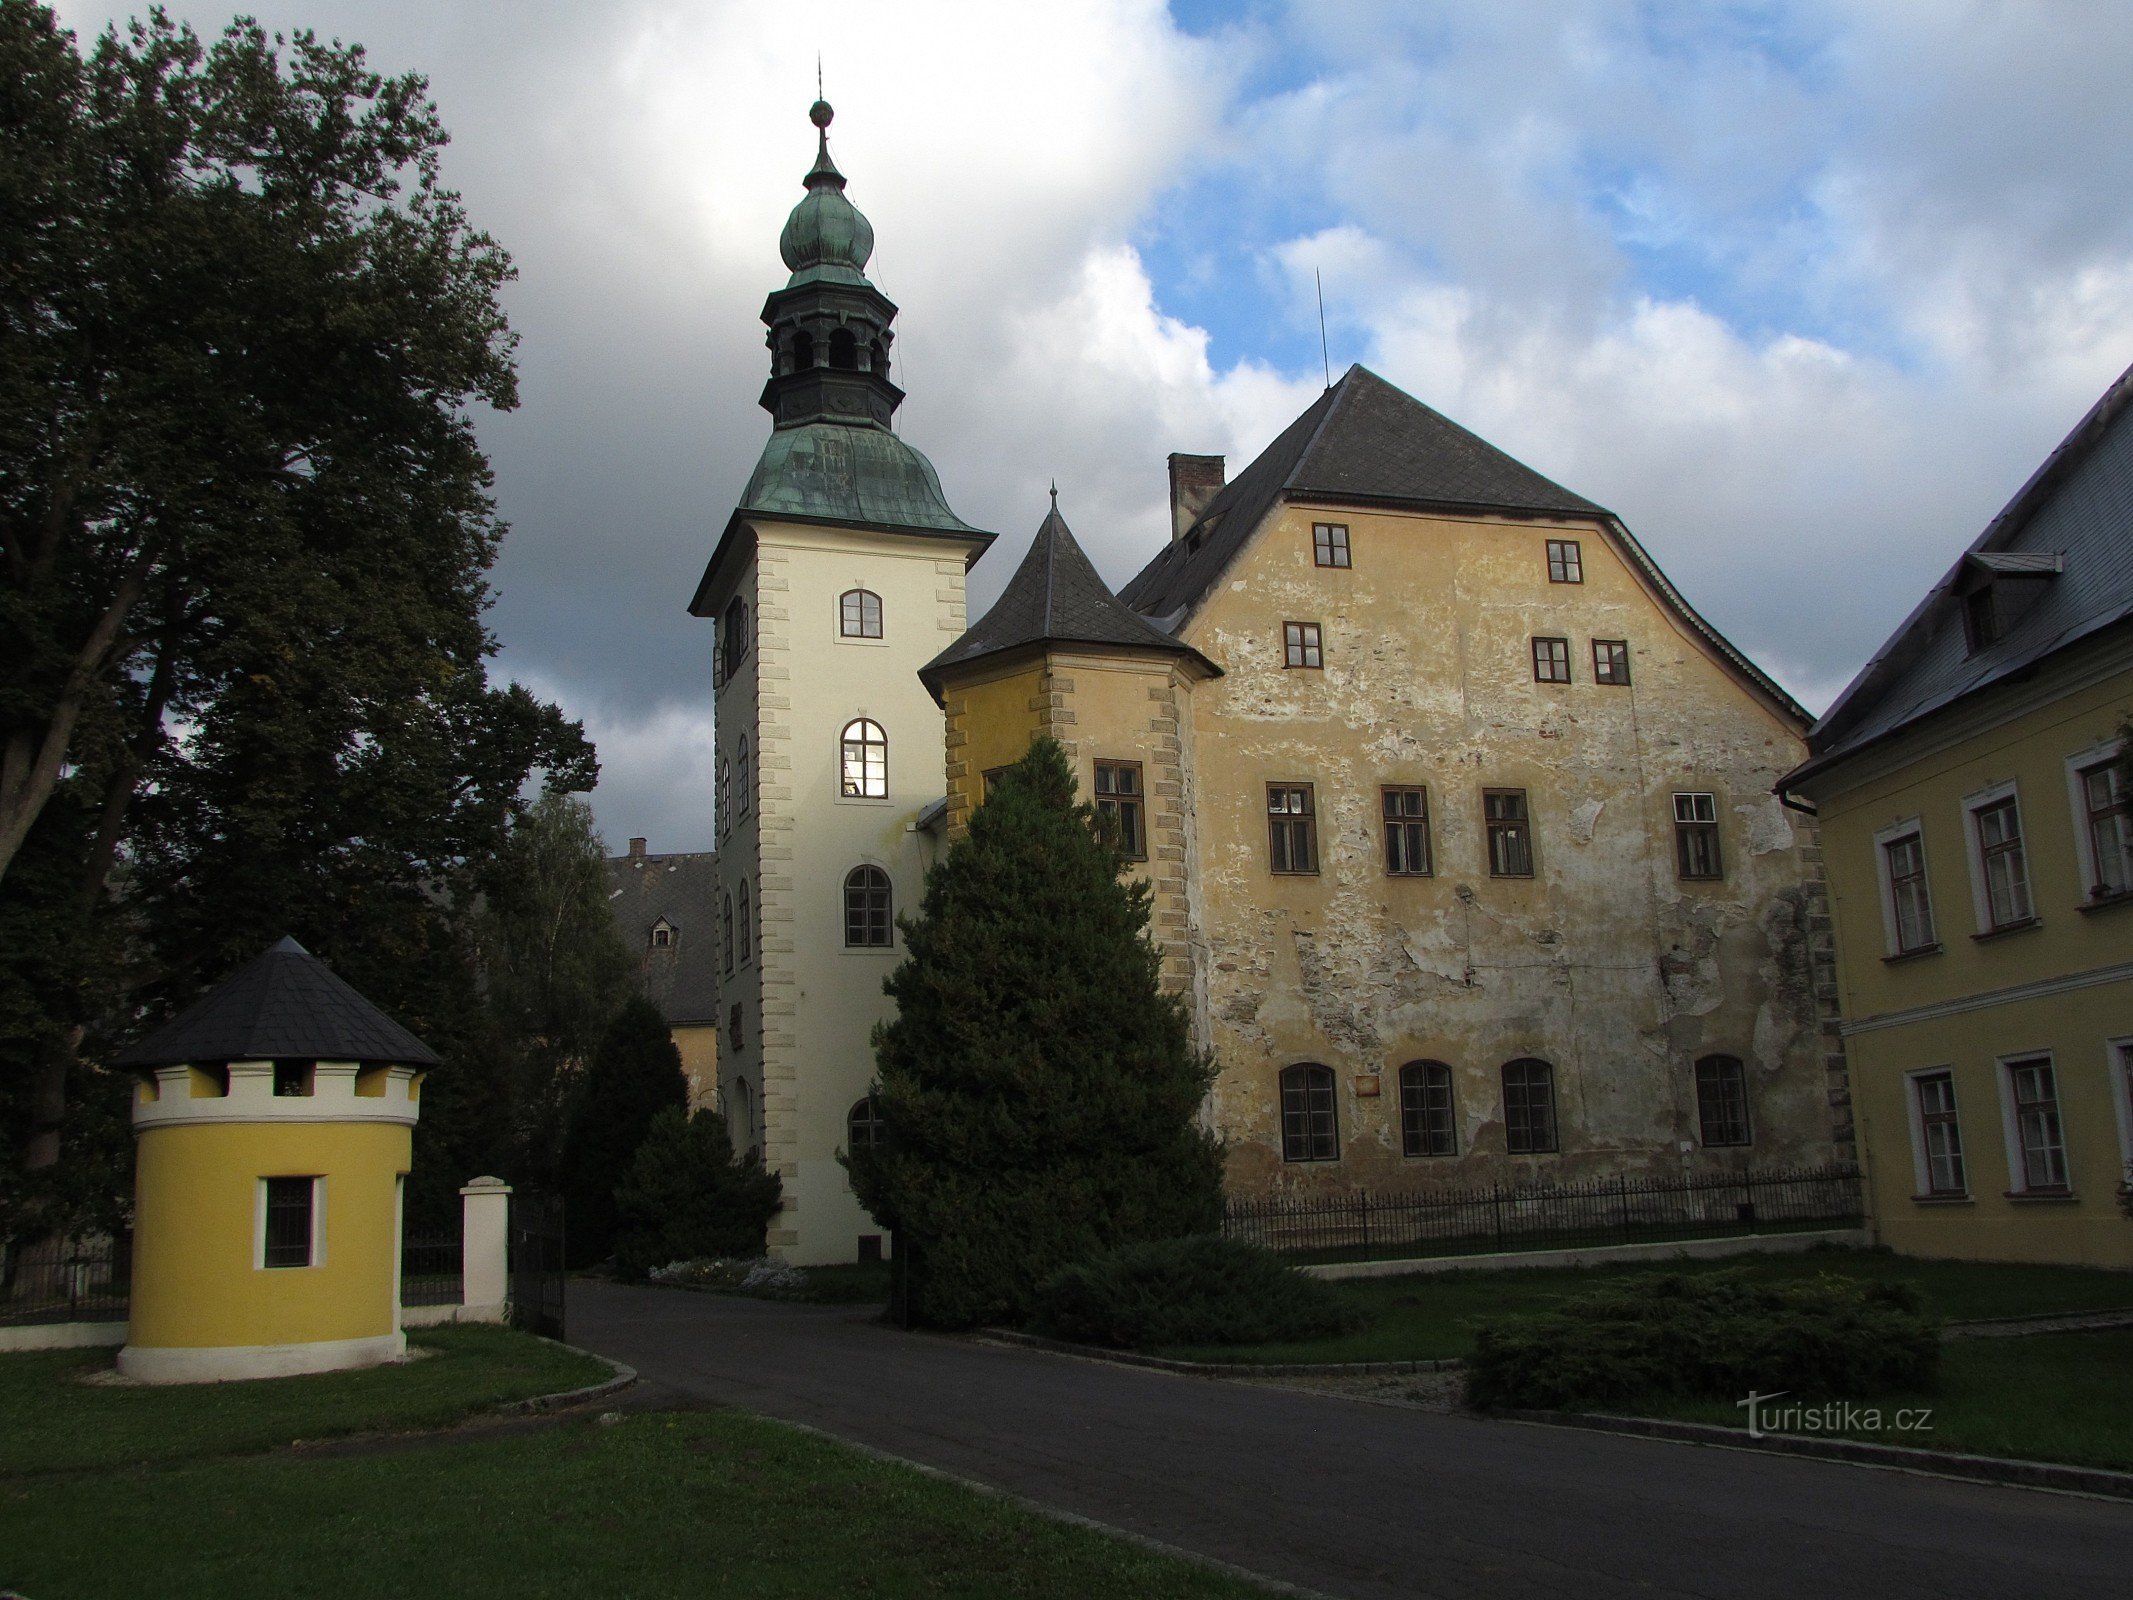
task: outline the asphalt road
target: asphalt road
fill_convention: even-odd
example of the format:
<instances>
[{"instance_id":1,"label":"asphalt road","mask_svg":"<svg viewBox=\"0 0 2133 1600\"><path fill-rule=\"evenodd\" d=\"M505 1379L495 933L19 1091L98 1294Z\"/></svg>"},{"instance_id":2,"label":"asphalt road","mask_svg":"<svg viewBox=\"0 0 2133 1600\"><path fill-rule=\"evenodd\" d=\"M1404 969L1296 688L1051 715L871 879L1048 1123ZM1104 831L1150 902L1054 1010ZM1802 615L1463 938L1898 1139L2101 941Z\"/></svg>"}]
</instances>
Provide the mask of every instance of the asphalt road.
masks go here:
<instances>
[{"instance_id":1,"label":"asphalt road","mask_svg":"<svg viewBox=\"0 0 2133 1600\"><path fill-rule=\"evenodd\" d=\"M1177 1376L881 1328L864 1312L576 1281L570 1285L570 1340L633 1365L649 1381L687 1395L797 1422L1258 1573L1343 1597L1696 1595L1735 1600L2039 1595L2124 1600L2133 1595L2133 1505L1819 1462L1439 1414L1315 1394Z\"/></svg>"}]
</instances>

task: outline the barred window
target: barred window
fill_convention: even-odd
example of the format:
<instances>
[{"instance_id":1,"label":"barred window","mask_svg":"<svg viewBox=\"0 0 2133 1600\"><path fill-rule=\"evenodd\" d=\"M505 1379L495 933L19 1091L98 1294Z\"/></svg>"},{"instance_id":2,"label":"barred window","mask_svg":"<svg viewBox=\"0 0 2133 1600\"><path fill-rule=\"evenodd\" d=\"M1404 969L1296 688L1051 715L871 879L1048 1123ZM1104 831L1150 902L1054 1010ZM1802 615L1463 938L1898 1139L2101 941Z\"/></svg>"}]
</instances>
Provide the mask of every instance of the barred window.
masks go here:
<instances>
[{"instance_id":1,"label":"barred window","mask_svg":"<svg viewBox=\"0 0 2133 1600\"><path fill-rule=\"evenodd\" d=\"M1403 1153L1409 1157L1455 1156L1457 1152L1450 1066L1439 1061L1417 1061L1402 1067L1399 1073Z\"/></svg>"},{"instance_id":2,"label":"barred window","mask_svg":"<svg viewBox=\"0 0 2133 1600\"><path fill-rule=\"evenodd\" d=\"M1431 845L1427 789L1420 786L1386 786L1380 791L1384 826L1386 870L1389 876L1426 876L1432 873Z\"/></svg>"},{"instance_id":3,"label":"barred window","mask_svg":"<svg viewBox=\"0 0 2133 1600\"><path fill-rule=\"evenodd\" d=\"M1487 836L1490 875L1497 877L1531 877L1533 873L1532 843L1525 790L1492 789L1484 791L1484 817Z\"/></svg>"},{"instance_id":4,"label":"barred window","mask_svg":"<svg viewBox=\"0 0 2133 1600\"><path fill-rule=\"evenodd\" d=\"M1582 583L1581 553L1579 542L1572 540L1551 540L1546 541L1546 550L1549 581L1553 583Z\"/></svg>"},{"instance_id":5,"label":"barred window","mask_svg":"<svg viewBox=\"0 0 2133 1600\"><path fill-rule=\"evenodd\" d=\"M1121 853L1130 859L1145 859L1147 855L1143 822L1143 803L1142 764L1138 762L1097 760L1094 764L1095 805L1099 816Z\"/></svg>"},{"instance_id":6,"label":"barred window","mask_svg":"<svg viewBox=\"0 0 2133 1600\"><path fill-rule=\"evenodd\" d=\"M862 588L846 591L840 598L840 636L851 638L878 639L883 638L882 621L882 602L878 595Z\"/></svg>"},{"instance_id":7,"label":"barred window","mask_svg":"<svg viewBox=\"0 0 2133 1600\"><path fill-rule=\"evenodd\" d=\"M1952 1075L1949 1071L1919 1075L1913 1079L1920 1121L1927 1195L1962 1195L1968 1192Z\"/></svg>"},{"instance_id":8,"label":"barred window","mask_svg":"<svg viewBox=\"0 0 2133 1600\"><path fill-rule=\"evenodd\" d=\"M1531 641L1534 680L1539 682L1568 683L1572 681L1567 638L1535 637Z\"/></svg>"},{"instance_id":9,"label":"barred window","mask_svg":"<svg viewBox=\"0 0 2133 1600\"><path fill-rule=\"evenodd\" d=\"M1333 1074L1330 1068L1315 1064L1301 1064L1285 1068L1280 1076L1284 1160L1294 1162L1338 1160L1339 1156Z\"/></svg>"},{"instance_id":10,"label":"barred window","mask_svg":"<svg viewBox=\"0 0 2133 1600\"><path fill-rule=\"evenodd\" d=\"M1592 644L1595 683L1603 685L1627 685L1631 683L1629 648L1626 641L1593 639Z\"/></svg>"},{"instance_id":11,"label":"barred window","mask_svg":"<svg viewBox=\"0 0 2133 1600\"><path fill-rule=\"evenodd\" d=\"M1314 562L1318 567L1347 568L1351 566L1349 531L1347 525L1318 523L1313 526L1314 544Z\"/></svg>"},{"instance_id":12,"label":"barred window","mask_svg":"<svg viewBox=\"0 0 2133 1600\"><path fill-rule=\"evenodd\" d=\"M845 944L849 947L889 947L892 942L893 914L891 881L885 871L875 866L865 865L852 869L845 881Z\"/></svg>"},{"instance_id":13,"label":"barred window","mask_svg":"<svg viewBox=\"0 0 2133 1600\"><path fill-rule=\"evenodd\" d=\"M1270 868L1276 874L1315 874L1317 870L1314 786L1309 784L1268 784L1267 791L1270 843Z\"/></svg>"},{"instance_id":14,"label":"barred window","mask_svg":"<svg viewBox=\"0 0 2133 1600\"><path fill-rule=\"evenodd\" d=\"M851 722L843 729L841 794L850 798L881 798L887 796L887 742L885 732L877 722L862 718Z\"/></svg>"},{"instance_id":15,"label":"barred window","mask_svg":"<svg viewBox=\"0 0 2133 1600\"><path fill-rule=\"evenodd\" d=\"M1553 1070L1551 1065L1539 1059L1525 1058L1507 1063L1502 1070L1507 1151L1512 1154L1552 1153L1558 1150Z\"/></svg>"},{"instance_id":16,"label":"barred window","mask_svg":"<svg viewBox=\"0 0 2133 1600\"><path fill-rule=\"evenodd\" d=\"M1318 623L1284 622L1285 667L1320 669L1323 664L1321 627Z\"/></svg>"},{"instance_id":17,"label":"barred window","mask_svg":"<svg viewBox=\"0 0 2133 1600\"><path fill-rule=\"evenodd\" d=\"M314 1210L317 1180L314 1176L270 1177L265 1179L265 1208L262 1265L267 1268L299 1268L312 1266L314 1257Z\"/></svg>"},{"instance_id":18,"label":"barred window","mask_svg":"<svg viewBox=\"0 0 2133 1600\"><path fill-rule=\"evenodd\" d=\"M1677 875L1684 880L1714 880L1723 876L1715 796L1708 793L1676 793L1673 798L1677 854Z\"/></svg>"},{"instance_id":19,"label":"barred window","mask_svg":"<svg viewBox=\"0 0 2133 1600\"><path fill-rule=\"evenodd\" d=\"M1738 1058L1726 1055L1711 1055L1695 1063L1701 1140L1704 1147L1745 1146L1752 1143L1744 1064Z\"/></svg>"},{"instance_id":20,"label":"barred window","mask_svg":"<svg viewBox=\"0 0 2133 1600\"><path fill-rule=\"evenodd\" d=\"M877 1097L868 1095L856 1103L848 1113L848 1151L878 1148L886 1144L888 1128Z\"/></svg>"}]
</instances>

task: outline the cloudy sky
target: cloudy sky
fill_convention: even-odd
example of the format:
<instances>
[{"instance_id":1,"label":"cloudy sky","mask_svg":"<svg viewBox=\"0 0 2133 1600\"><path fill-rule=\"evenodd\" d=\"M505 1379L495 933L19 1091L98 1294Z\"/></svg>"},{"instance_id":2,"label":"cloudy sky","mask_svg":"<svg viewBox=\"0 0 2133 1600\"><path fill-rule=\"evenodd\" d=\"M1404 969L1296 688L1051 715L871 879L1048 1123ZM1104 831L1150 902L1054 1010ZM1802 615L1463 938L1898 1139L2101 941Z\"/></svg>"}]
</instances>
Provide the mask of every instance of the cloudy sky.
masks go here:
<instances>
[{"instance_id":1,"label":"cloudy sky","mask_svg":"<svg viewBox=\"0 0 2133 1600\"><path fill-rule=\"evenodd\" d=\"M960 515L1003 536L972 577L976 606L995 596L1042 516L1047 481L1107 578L1122 583L1164 539L1164 455L1173 450L1252 456L1322 387L1313 272L1322 273L1334 371L1357 360L1626 520L1695 604L1811 707L1821 708L2133 354L2133 8L2115 0L1630 3L1626 0L1172 0L871 0L264 0L260 20L364 43L381 69L425 73L454 137L446 173L521 270L506 299L521 342L522 408L482 422L512 533L495 576L502 666L587 721L605 765L595 807L611 844L644 833L657 851L711 844L709 628L682 609L767 433L760 302L783 278L775 238L812 156L816 52L837 114L832 147L879 239L871 276L899 305L903 434L931 456ZM68 0L61 15L87 34L118 12ZM183 2L170 9L215 32L228 12Z\"/></svg>"}]
</instances>

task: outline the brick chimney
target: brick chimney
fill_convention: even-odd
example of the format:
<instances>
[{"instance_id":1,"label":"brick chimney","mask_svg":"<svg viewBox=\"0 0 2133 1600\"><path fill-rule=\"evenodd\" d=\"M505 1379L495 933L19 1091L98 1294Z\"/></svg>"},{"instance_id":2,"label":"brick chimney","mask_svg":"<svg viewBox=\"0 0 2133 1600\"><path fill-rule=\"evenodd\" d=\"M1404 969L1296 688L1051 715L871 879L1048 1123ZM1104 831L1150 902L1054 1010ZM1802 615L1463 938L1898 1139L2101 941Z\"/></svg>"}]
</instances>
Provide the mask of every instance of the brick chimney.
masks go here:
<instances>
[{"instance_id":1,"label":"brick chimney","mask_svg":"<svg viewBox=\"0 0 2133 1600\"><path fill-rule=\"evenodd\" d=\"M1168 456L1170 495L1174 541L1182 539L1206 505L1225 485L1225 457L1218 455L1196 455L1173 453Z\"/></svg>"},{"instance_id":2,"label":"brick chimney","mask_svg":"<svg viewBox=\"0 0 2133 1600\"><path fill-rule=\"evenodd\" d=\"M643 837L633 837L629 839L628 852L628 858L632 863L642 865L646 855L647 839Z\"/></svg>"}]
</instances>

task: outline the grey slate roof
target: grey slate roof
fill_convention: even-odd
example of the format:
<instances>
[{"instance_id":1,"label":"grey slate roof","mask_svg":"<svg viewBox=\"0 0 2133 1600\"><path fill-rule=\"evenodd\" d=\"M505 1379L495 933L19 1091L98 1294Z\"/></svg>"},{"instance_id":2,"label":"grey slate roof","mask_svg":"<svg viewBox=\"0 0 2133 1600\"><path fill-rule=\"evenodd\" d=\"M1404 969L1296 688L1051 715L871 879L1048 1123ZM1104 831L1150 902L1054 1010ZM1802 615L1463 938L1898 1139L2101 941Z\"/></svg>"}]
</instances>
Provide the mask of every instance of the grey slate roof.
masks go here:
<instances>
[{"instance_id":1,"label":"grey slate roof","mask_svg":"<svg viewBox=\"0 0 2133 1600\"><path fill-rule=\"evenodd\" d=\"M1357 364L1211 500L1183 540L1174 541L1119 592L1121 600L1144 615L1167 618L1194 605L1211 587L1275 504L1285 496L1444 509L1605 518L1605 509L1554 483Z\"/></svg>"},{"instance_id":2,"label":"grey slate roof","mask_svg":"<svg viewBox=\"0 0 2133 1600\"><path fill-rule=\"evenodd\" d=\"M669 1026L716 1024L719 998L717 959L718 890L715 852L630 855L608 859L612 906L622 938L640 961L640 984L645 995L657 1005ZM651 932L663 917L674 931L671 945L655 949Z\"/></svg>"},{"instance_id":3,"label":"grey slate roof","mask_svg":"<svg viewBox=\"0 0 2133 1600\"><path fill-rule=\"evenodd\" d=\"M171 1021L113 1058L116 1067L141 1068L197 1063L302 1059L435 1066L440 1059L415 1036L370 1003L295 940L285 937Z\"/></svg>"},{"instance_id":4,"label":"grey slate roof","mask_svg":"<svg viewBox=\"0 0 2133 1600\"><path fill-rule=\"evenodd\" d=\"M1150 623L1116 598L1097 573L1060 514L1055 499L1024 558L990 611L920 671L921 680L938 695L939 674L945 669L1036 644L1064 643L1144 649L1189 657L1213 673L1219 672L1198 651Z\"/></svg>"},{"instance_id":5,"label":"grey slate roof","mask_svg":"<svg viewBox=\"0 0 2133 1600\"><path fill-rule=\"evenodd\" d=\"M2011 678L2050 655L2133 617L2133 368L2129 368L2102 396L1855 678L1809 734L1810 760L1783 781L1791 785L1926 716ZM1962 617L1964 578L1983 572L2040 590L1999 641L1973 655L1969 650Z\"/></svg>"}]
</instances>

